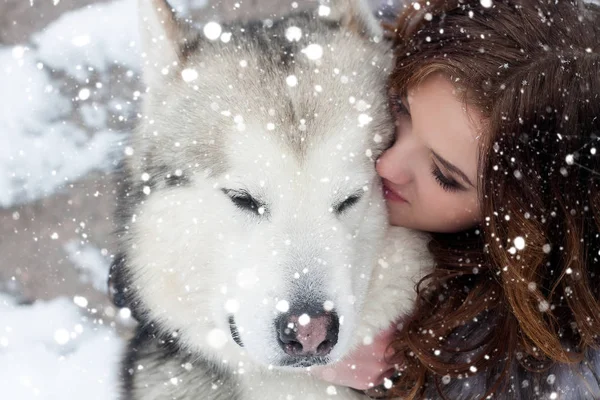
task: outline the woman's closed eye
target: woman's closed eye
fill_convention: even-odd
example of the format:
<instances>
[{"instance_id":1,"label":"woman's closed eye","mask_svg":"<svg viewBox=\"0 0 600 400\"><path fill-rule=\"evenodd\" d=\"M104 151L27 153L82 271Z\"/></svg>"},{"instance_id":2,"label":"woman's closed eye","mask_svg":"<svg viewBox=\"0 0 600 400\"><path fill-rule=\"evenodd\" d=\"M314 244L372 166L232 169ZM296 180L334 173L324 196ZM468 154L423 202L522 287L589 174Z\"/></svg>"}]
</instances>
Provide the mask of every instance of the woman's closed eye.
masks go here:
<instances>
[{"instance_id":1,"label":"woman's closed eye","mask_svg":"<svg viewBox=\"0 0 600 400\"><path fill-rule=\"evenodd\" d=\"M432 168L431 172L434 178L441 187L446 191L451 192L462 191L467 189L452 177L447 177L436 164L436 163L432 161Z\"/></svg>"}]
</instances>

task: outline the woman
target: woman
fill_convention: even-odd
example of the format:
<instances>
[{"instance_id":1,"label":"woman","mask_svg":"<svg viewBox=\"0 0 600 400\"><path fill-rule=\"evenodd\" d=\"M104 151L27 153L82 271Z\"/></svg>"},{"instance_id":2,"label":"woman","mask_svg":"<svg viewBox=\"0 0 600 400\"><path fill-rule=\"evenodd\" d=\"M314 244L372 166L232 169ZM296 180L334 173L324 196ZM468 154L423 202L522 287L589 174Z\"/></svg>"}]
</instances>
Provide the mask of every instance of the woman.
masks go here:
<instances>
[{"instance_id":1,"label":"woman","mask_svg":"<svg viewBox=\"0 0 600 400\"><path fill-rule=\"evenodd\" d=\"M396 120L397 140L376 164L383 181L392 224L434 232L430 248L438 262L435 272L419 284L419 298L414 316L398 333L394 328L382 334L373 346L364 347L332 369L319 371L325 379L361 389L380 383L394 363L398 366L394 385L387 397L477 399L493 394L495 398L517 399L550 398L581 399L600 398L600 300L600 139L600 56L598 7L576 1L533 0L511 1L430 1L412 5L399 19L395 42L397 62L390 80L390 105ZM382 361L385 348L393 354Z\"/></svg>"}]
</instances>

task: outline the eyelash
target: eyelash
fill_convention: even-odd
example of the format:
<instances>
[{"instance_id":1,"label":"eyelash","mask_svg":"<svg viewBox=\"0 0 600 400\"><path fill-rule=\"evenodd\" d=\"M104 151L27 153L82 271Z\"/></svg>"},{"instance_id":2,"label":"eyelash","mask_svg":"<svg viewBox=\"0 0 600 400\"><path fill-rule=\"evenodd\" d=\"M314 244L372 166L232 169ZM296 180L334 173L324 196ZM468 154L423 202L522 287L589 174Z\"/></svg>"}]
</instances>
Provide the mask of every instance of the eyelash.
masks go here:
<instances>
[{"instance_id":1,"label":"eyelash","mask_svg":"<svg viewBox=\"0 0 600 400\"><path fill-rule=\"evenodd\" d=\"M431 173L437 182L442 188L442 189L446 191L451 192L457 191L461 189L461 186L454 179L448 178L444 175L436 164L432 162L432 169Z\"/></svg>"}]
</instances>

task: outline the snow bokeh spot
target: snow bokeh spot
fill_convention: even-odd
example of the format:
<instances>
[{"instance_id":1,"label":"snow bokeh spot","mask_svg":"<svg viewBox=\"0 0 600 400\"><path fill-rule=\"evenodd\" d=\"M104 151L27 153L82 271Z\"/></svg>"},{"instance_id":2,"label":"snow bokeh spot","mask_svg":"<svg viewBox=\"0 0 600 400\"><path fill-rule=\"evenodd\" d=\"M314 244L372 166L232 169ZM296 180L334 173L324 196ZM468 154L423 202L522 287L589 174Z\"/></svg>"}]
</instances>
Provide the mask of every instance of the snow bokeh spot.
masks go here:
<instances>
[{"instance_id":1,"label":"snow bokeh spot","mask_svg":"<svg viewBox=\"0 0 600 400\"><path fill-rule=\"evenodd\" d=\"M54 334L54 339L59 345L63 345L67 343L70 339L70 335L69 333L66 329L62 328L57 330L56 330Z\"/></svg>"},{"instance_id":2,"label":"snow bokeh spot","mask_svg":"<svg viewBox=\"0 0 600 400\"><path fill-rule=\"evenodd\" d=\"M326 300L323 305L323 309L328 312L333 310L334 306L334 302L330 300Z\"/></svg>"},{"instance_id":3,"label":"snow bokeh spot","mask_svg":"<svg viewBox=\"0 0 600 400\"><path fill-rule=\"evenodd\" d=\"M83 101L87 100L89 98L91 93L89 89L87 88L82 88L79 92L78 94L78 98Z\"/></svg>"},{"instance_id":4,"label":"snow bokeh spot","mask_svg":"<svg viewBox=\"0 0 600 400\"><path fill-rule=\"evenodd\" d=\"M216 22L212 21L206 24L203 28L203 32L206 37L210 40L216 40L220 37L222 32L222 28L220 24Z\"/></svg>"},{"instance_id":5,"label":"snow bokeh spot","mask_svg":"<svg viewBox=\"0 0 600 400\"><path fill-rule=\"evenodd\" d=\"M295 87L297 85L298 81L297 77L294 75L289 75L286 79L286 81L287 85L291 87Z\"/></svg>"},{"instance_id":6,"label":"snow bokeh spot","mask_svg":"<svg viewBox=\"0 0 600 400\"><path fill-rule=\"evenodd\" d=\"M322 17L326 17L330 15L331 11L331 8L325 5L320 5L318 9L318 15Z\"/></svg>"},{"instance_id":7,"label":"snow bokeh spot","mask_svg":"<svg viewBox=\"0 0 600 400\"><path fill-rule=\"evenodd\" d=\"M574 163L574 155L572 154L570 154L565 157L565 162L569 165L573 165Z\"/></svg>"},{"instance_id":8,"label":"snow bokeh spot","mask_svg":"<svg viewBox=\"0 0 600 400\"><path fill-rule=\"evenodd\" d=\"M199 75L196 69L190 68L184 68L181 73L182 79L186 82L191 82L197 79Z\"/></svg>"},{"instance_id":9,"label":"snow bokeh spot","mask_svg":"<svg viewBox=\"0 0 600 400\"><path fill-rule=\"evenodd\" d=\"M289 308L289 302L285 300L281 300L279 301L278 301L275 308L279 311L283 313L288 312Z\"/></svg>"},{"instance_id":10,"label":"snow bokeh spot","mask_svg":"<svg viewBox=\"0 0 600 400\"><path fill-rule=\"evenodd\" d=\"M391 389L392 385L393 384L391 379L387 378L384 378L384 380L383 385L385 389Z\"/></svg>"},{"instance_id":11,"label":"snow bokeh spot","mask_svg":"<svg viewBox=\"0 0 600 400\"><path fill-rule=\"evenodd\" d=\"M299 27L295 26L291 26L286 29L285 34L287 40L291 42L295 41L299 41L302 37L302 31Z\"/></svg>"},{"instance_id":12,"label":"snow bokeh spot","mask_svg":"<svg viewBox=\"0 0 600 400\"><path fill-rule=\"evenodd\" d=\"M228 340L227 334L221 329L215 328L208 332L206 339L208 345L216 349L220 349L224 347Z\"/></svg>"},{"instance_id":13,"label":"snow bokeh spot","mask_svg":"<svg viewBox=\"0 0 600 400\"><path fill-rule=\"evenodd\" d=\"M523 237L519 236L514 239L514 245L517 250L523 250L525 247L525 241Z\"/></svg>"},{"instance_id":14,"label":"snow bokeh spot","mask_svg":"<svg viewBox=\"0 0 600 400\"><path fill-rule=\"evenodd\" d=\"M369 124L369 123L374 119L367 114L363 113L358 116L359 127L363 127Z\"/></svg>"},{"instance_id":15,"label":"snow bokeh spot","mask_svg":"<svg viewBox=\"0 0 600 400\"><path fill-rule=\"evenodd\" d=\"M314 61L321 59L323 55L323 47L318 44L309 44L308 46L301 50L302 53L306 55L309 60L313 60Z\"/></svg>"},{"instance_id":16,"label":"snow bokeh spot","mask_svg":"<svg viewBox=\"0 0 600 400\"><path fill-rule=\"evenodd\" d=\"M240 305L238 300L236 299L228 299L225 303L225 308L228 313L236 313L239 311Z\"/></svg>"},{"instance_id":17,"label":"snow bokeh spot","mask_svg":"<svg viewBox=\"0 0 600 400\"><path fill-rule=\"evenodd\" d=\"M119 317L122 319L130 319L132 314L130 309L126 307L119 309Z\"/></svg>"},{"instance_id":18,"label":"snow bokeh spot","mask_svg":"<svg viewBox=\"0 0 600 400\"><path fill-rule=\"evenodd\" d=\"M308 314L304 313L298 319L298 323L302 326L304 326L310 323L311 318L310 317Z\"/></svg>"},{"instance_id":19,"label":"snow bokeh spot","mask_svg":"<svg viewBox=\"0 0 600 400\"><path fill-rule=\"evenodd\" d=\"M73 299L74 304L82 308L86 308L88 304L88 300L85 297L81 296L74 296Z\"/></svg>"},{"instance_id":20,"label":"snow bokeh spot","mask_svg":"<svg viewBox=\"0 0 600 400\"><path fill-rule=\"evenodd\" d=\"M539 302L538 307L539 311L542 312L546 312L550 309L550 305L549 304L546 300L543 300Z\"/></svg>"},{"instance_id":21,"label":"snow bokeh spot","mask_svg":"<svg viewBox=\"0 0 600 400\"><path fill-rule=\"evenodd\" d=\"M223 43L227 43L231 40L232 34L231 32L223 32L220 38Z\"/></svg>"}]
</instances>

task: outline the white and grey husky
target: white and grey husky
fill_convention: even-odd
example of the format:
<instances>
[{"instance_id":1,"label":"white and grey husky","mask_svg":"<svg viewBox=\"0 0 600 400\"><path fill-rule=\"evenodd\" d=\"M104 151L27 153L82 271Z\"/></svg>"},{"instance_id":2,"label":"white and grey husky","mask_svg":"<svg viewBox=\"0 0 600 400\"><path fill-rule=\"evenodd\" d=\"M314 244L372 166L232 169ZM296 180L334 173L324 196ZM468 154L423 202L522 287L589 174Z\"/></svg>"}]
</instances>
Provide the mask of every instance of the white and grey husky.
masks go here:
<instances>
[{"instance_id":1,"label":"white and grey husky","mask_svg":"<svg viewBox=\"0 0 600 400\"><path fill-rule=\"evenodd\" d=\"M388 228L385 204L374 166L376 159L392 140L393 128L386 101L386 79L392 64L392 54L367 6L357 0L334 0L313 10L270 20L226 26L211 22L198 31L176 17L166 0L140 0L144 53L144 79L148 88L138 129L134 132L119 184L119 254L110 270L116 303L129 306L140 323L123 360L123 399L228 399L356 399L365 396L347 388L335 387L308 376L306 367L334 363L412 308L415 282L432 266L422 235L399 228Z\"/></svg>"}]
</instances>

